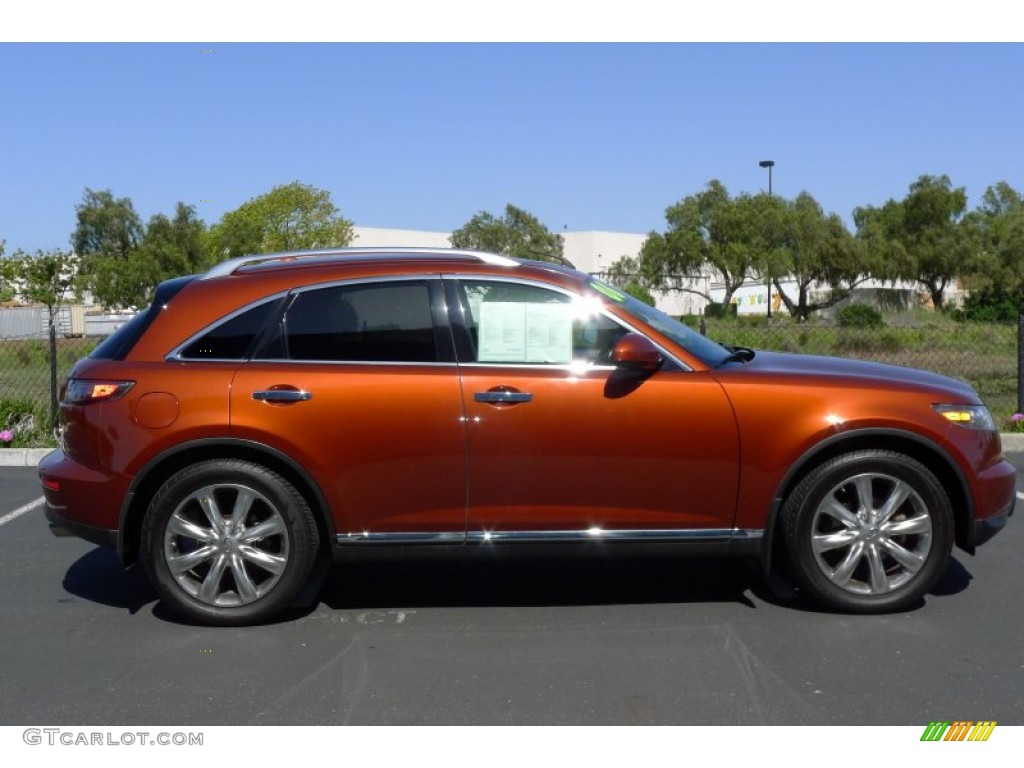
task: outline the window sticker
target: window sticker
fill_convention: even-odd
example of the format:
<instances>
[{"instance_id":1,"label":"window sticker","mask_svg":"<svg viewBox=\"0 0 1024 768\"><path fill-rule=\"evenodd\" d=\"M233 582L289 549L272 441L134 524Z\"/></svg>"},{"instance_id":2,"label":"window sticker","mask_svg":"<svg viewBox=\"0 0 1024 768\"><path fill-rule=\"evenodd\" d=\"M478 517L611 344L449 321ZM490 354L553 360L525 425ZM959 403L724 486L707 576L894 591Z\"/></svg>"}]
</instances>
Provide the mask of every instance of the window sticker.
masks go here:
<instances>
[{"instance_id":1,"label":"window sticker","mask_svg":"<svg viewBox=\"0 0 1024 768\"><path fill-rule=\"evenodd\" d=\"M480 306L478 362L505 362L567 364L572 360L572 311L570 305L558 303L484 302Z\"/></svg>"}]
</instances>

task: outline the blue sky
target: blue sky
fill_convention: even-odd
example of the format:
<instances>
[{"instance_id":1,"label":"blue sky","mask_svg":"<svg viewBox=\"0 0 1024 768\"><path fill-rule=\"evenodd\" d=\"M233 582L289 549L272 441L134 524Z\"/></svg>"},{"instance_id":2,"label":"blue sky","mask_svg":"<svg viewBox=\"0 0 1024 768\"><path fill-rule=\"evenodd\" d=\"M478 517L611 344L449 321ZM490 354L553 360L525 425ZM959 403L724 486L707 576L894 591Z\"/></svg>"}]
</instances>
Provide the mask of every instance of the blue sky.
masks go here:
<instances>
[{"instance_id":1,"label":"blue sky","mask_svg":"<svg viewBox=\"0 0 1024 768\"><path fill-rule=\"evenodd\" d=\"M768 177L757 161L774 159L773 192L791 198L804 189L849 222L853 207L902 197L920 174L948 174L956 186L966 186L972 208L987 186L1003 180L1024 192L1020 74L1024 69L1024 44L665 44L311 44L111 44L37 44L0 42L0 237L11 250L66 247L85 187L129 197L144 220L157 212L171 213L178 200L194 205L208 225L246 200L294 179L327 189L344 216L363 226L448 231L483 209L499 214L508 202L533 212L552 229L640 232L664 228L664 208L719 178L732 193L766 190Z\"/></svg>"}]
</instances>

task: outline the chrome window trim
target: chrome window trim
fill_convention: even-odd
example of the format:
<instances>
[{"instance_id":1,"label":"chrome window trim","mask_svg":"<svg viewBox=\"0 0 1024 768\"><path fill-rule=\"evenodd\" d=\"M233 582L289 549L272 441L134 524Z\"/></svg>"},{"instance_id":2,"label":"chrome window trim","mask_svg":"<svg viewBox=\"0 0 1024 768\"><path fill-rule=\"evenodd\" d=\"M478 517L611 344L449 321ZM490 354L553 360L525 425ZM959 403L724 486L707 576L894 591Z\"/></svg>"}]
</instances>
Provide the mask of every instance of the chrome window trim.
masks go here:
<instances>
[{"instance_id":1,"label":"chrome window trim","mask_svg":"<svg viewBox=\"0 0 1024 768\"><path fill-rule=\"evenodd\" d=\"M525 285L546 289L580 300L585 300L586 297L562 286L540 281L527 277L483 275L445 272L440 275L442 279L459 281L490 282L498 282ZM649 336L646 332L639 330L636 326L609 312L601 306L600 315L626 328L628 332L635 333L648 339L661 353L664 357L686 372L693 372L692 368ZM475 361L459 363L464 366L541 368L548 370L554 370L571 367L571 364L538 364L534 363L480 362ZM599 369L617 370L615 366L603 366ZM597 370L599 366L594 366L592 370Z\"/></svg>"},{"instance_id":2,"label":"chrome window trim","mask_svg":"<svg viewBox=\"0 0 1024 768\"><path fill-rule=\"evenodd\" d=\"M763 539L764 529L717 528L713 529L607 529L591 528L568 530L514 530L454 532L353 532L337 534L338 545L421 543L456 543L463 542L477 544L496 542L521 542L525 543L599 541L640 542L666 541L710 542L755 541Z\"/></svg>"},{"instance_id":3,"label":"chrome window trim","mask_svg":"<svg viewBox=\"0 0 1024 768\"><path fill-rule=\"evenodd\" d=\"M330 365L334 366L351 365L357 366L422 367L446 367L457 368L458 364L454 362L420 362L398 361L373 361L355 360L351 361L327 360L303 360L272 358L259 358L255 357L240 362L250 364L301 365ZM205 360L195 362L207 362ZM239 362L234 360L228 362Z\"/></svg>"}]
</instances>

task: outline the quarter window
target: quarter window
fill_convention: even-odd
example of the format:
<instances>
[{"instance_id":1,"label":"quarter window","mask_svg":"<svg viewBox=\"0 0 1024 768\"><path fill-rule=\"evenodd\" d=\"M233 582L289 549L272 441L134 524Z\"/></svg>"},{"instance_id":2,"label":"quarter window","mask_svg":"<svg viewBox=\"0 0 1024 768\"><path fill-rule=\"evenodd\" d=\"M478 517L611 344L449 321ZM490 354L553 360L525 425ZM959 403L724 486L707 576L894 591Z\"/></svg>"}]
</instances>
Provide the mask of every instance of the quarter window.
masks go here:
<instances>
[{"instance_id":1,"label":"quarter window","mask_svg":"<svg viewBox=\"0 0 1024 768\"><path fill-rule=\"evenodd\" d=\"M184 348L178 356L188 359L234 360L245 359L254 339L262 332L274 311L281 305L279 301L270 300L243 312L217 326Z\"/></svg>"}]
</instances>

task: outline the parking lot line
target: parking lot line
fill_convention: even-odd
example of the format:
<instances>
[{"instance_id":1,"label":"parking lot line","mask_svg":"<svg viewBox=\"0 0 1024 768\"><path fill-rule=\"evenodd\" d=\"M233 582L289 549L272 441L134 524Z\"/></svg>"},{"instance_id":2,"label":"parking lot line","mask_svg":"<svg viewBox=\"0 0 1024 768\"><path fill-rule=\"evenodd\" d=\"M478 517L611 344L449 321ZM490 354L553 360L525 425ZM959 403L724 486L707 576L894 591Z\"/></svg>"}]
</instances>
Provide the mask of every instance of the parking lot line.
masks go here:
<instances>
[{"instance_id":1,"label":"parking lot line","mask_svg":"<svg viewBox=\"0 0 1024 768\"><path fill-rule=\"evenodd\" d=\"M0 518L0 526L5 524L30 511L42 506L45 500L42 496L24 505L1 517Z\"/></svg>"}]
</instances>

